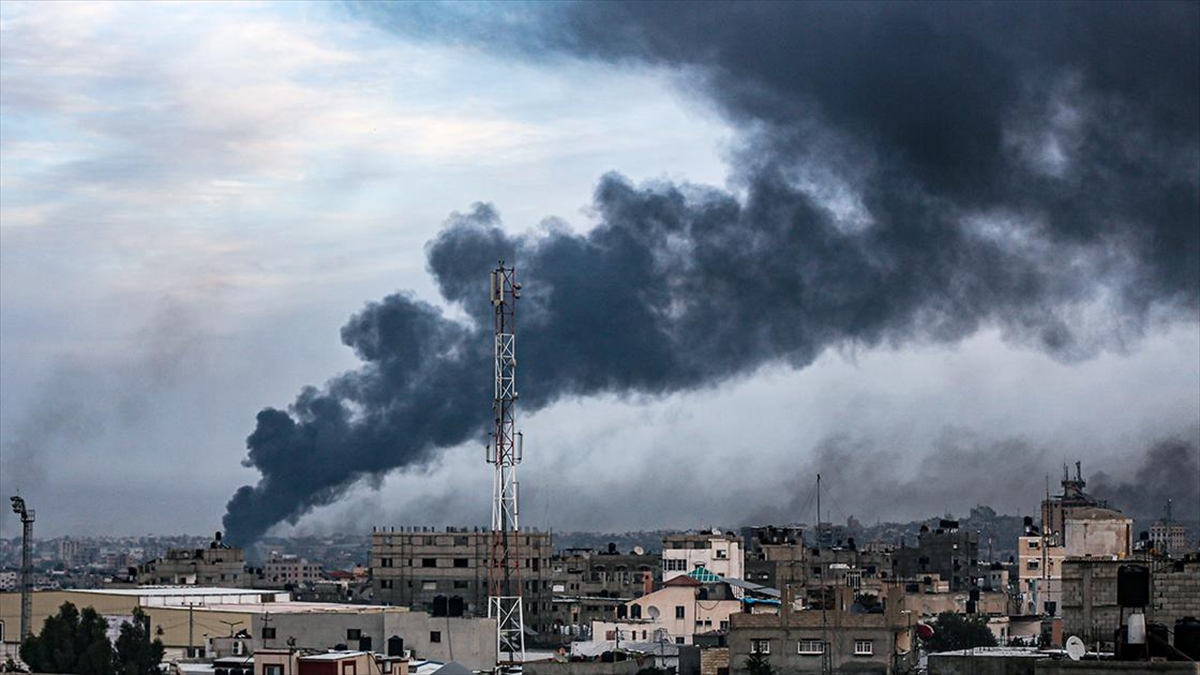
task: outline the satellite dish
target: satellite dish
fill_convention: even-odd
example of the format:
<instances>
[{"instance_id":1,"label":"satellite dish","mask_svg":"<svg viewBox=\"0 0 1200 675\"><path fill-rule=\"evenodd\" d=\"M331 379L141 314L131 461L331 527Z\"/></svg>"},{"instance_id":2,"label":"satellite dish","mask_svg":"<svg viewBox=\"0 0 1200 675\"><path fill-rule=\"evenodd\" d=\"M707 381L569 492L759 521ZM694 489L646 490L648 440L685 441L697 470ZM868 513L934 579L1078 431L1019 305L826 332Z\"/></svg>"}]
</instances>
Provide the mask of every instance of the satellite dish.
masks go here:
<instances>
[{"instance_id":1,"label":"satellite dish","mask_svg":"<svg viewBox=\"0 0 1200 675\"><path fill-rule=\"evenodd\" d=\"M657 607L652 605L648 608L648 612L649 616L653 619L658 619L660 615L660 611Z\"/></svg>"},{"instance_id":2,"label":"satellite dish","mask_svg":"<svg viewBox=\"0 0 1200 675\"><path fill-rule=\"evenodd\" d=\"M639 546L635 546L633 549L633 553L636 555L644 555L644 551L643 547Z\"/></svg>"},{"instance_id":3,"label":"satellite dish","mask_svg":"<svg viewBox=\"0 0 1200 675\"><path fill-rule=\"evenodd\" d=\"M1070 636L1067 640L1065 646L1068 656L1074 661L1078 661L1083 657L1086 652L1086 647L1083 641L1078 636Z\"/></svg>"}]
</instances>

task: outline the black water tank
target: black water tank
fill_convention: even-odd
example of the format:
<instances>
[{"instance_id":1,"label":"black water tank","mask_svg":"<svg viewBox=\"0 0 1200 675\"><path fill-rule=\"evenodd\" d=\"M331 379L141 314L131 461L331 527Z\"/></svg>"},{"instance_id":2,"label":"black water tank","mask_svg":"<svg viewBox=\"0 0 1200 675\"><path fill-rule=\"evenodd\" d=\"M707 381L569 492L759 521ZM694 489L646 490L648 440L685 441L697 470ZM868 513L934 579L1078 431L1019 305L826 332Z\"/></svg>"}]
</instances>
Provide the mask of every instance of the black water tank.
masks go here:
<instances>
[{"instance_id":1,"label":"black water tank","mask_svg":"<svg viewBox=\"0 0 1200 675\"><path fill-rule=\"evenodd\" d=\"M1145 565L1129 564L1123 564L1118 568L1117 581L1117 593L1118 605L1122 607L1144 607L1149 604L1150 594L1150 571Z\"/></svg>"},{"instance_id":2,"label":"black water tank","mask_svg":"<svg viewBox=\"0 0 1200 675\"><path fill-rule=\"evenodd\" d=\"M403 656L404 650L404 640L398 636L392 635L387 641L387 655L397 657Z\"/></svg>"},{"instance_id":3,"label":"black water tank","mask_svg":"<svg viewBox=\"0 0 1200 675\"><path fill-rule=\"evenodd\" d=\"M464 610L465 606L464 599L460 596L450 596L448 603L448 616L453 617L460 617L464 615Z\"/></svg>"},{"instance_id":4,"label":"black water tank","mask_svg":"<svg viewBox=\"0 0 1200 675\"><path fill-rule=\"evenodd\" d=\"M432 616L437 617L445 617L448 613L448 601L446 596L442 595L438 595L433 598L432 607Z\"/></svg>"},{"instance_id":5,"label":"black water tank","mask_svg":"<svg viewBox=\"0 0 1200 675\"><path fill-rule=\"evenodd\" d=\"M1175 639L1174 647L1196 661L1200 661L1200 619L1189 616L1177 620L1175 624Z\"/></svg>"},{"instance_id":6,"label":"black water tank","mask_svg":"<svg viewBox=\"0 0 1200 675\"><path fill-rule=\"evenodd\" d=\"M1162 623L1154 622L1147 622L1146 627L1149 650L1151 658L1158 657L1168 658L1171 654L1169 648L1170 644L1170 632L1168 626Z\"/></svg>"},{"instance_id":7,"label":"black water tank","mask_svg":"<svg viewBox=\"0 0 1200 675\"><path fill-rule=\"evenodd\" d=\"M968 600L966 603L966 614L972 615L977 613L977 606L976 601L972 600Z\"/></svg>"}]
</instances>

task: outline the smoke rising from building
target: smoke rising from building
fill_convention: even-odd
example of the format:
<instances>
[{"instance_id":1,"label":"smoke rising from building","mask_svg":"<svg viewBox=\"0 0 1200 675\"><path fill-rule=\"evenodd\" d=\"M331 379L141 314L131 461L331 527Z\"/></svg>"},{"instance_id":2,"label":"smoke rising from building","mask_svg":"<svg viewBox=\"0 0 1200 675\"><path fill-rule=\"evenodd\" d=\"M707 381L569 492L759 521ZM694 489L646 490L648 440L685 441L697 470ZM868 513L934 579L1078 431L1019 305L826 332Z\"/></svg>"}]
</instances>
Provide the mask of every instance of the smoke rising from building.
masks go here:
<instances>
[{"instance_id":1,"label":"smoke rising from building","mask_svg":"<svg viewBox=\"0 0 1200 675\"><path fill-rule=\"evenodd\" d=\"M422 467L442 449L484 436L491 392L485 273L501 258L515 264L526 290L517 316L521 409L531 412L566 397L611 393L658 396L701 388L769 366L803 368L829 347L953 343L987 326L1067 360L1130 346L1157 322L1194 321L1200 314L1200 10L1194 3L1129 6L884 4L707 5L697 13L647 2L536 6L515 39L525 51L677 68L682 86L710 100L740 132L729 189L665 182L635 183L615 172L602 177L594 195L595 227L582 235L554 225L537 234L510 235L488 204L453 217L427 249L429 267L446 302L462 307L474 323L453 322L438 308L401 293L368 305L341 330L365 366L303 391L289 409L260 411L245 463L263 473L258 485L241 487L229 503L225 523L230 541L247 544L275 524L331 502L360 480L376 480L395 468ZM486 12L421 31L435 38L472 41L494 17ZM360 11L387 27L415 36L415 23L383 6L367 5Z\"/></svg>"}]
</instances>

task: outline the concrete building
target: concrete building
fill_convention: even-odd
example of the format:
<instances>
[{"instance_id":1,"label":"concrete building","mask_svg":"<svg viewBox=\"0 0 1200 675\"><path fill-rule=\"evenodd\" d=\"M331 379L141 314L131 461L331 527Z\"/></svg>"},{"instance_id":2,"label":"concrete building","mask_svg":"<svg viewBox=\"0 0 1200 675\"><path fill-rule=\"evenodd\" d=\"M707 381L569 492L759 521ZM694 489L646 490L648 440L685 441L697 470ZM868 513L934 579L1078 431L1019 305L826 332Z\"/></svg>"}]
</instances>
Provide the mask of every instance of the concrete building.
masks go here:
<instances>
[{"instance_id":1,"label":"concrete building","mask_svg":"<svg viewBox=\"0 0 1200 675\"><path fill-rule=\"evenodd\" d=\"M745 527L742 534L745 544L743 573L745 580L773 588L780 588L781 580L802 578L807 558L802 529L795 526L779 527L773 526Z\"/></svg>"},{"instance_id":2,"label":"concrete building","mask_svg":"<svg viewBox=\"0 0 1200 675\"><path fill-rule=\"evenodd\" d=\"M199 656L209 638L244 631L250 636L245 646L252 651L268 648L323 651L348 648L397 655L407 649L419 657L443 661L456 660L475 669L491 669L496 663L495 621L487 618L461 617L434 617L402 607L295 602L287 592L205 587L145 587L141 588L38 592L33 595L33 624L38 627L66 601L81 608L90 606L114 623L129 617L138 606L151 618L151 633L166 645L168 659L179 659L190 653ZM7 626L19 625L20 593L0 593L0 620ZM16 652L16 631L5 631L5 649Z\"/></svg>"},{"instance_id":3,"label":"concrete building","mask_svg":"<svg viewBox=\"0 0 1200 675\"><path fill-rule=\"evenodd\" d=\"M721 533L718 529L710 533L684 533L668 535L663 540L662 563L662 573L664 583L676 577L688 574L698 567L703 567L721 577L743 579L742 539L733 533Z\"/></svg>"},{"instance_id":4,"label":"concrete building","mask_svg":"<svg viewBox=\"0 0 1200 675\"><path fill-rule=\"evenodd\" d=\"M1066 550L1057 544L1053 537L1045 537L1038 534L1027 534L1018 538L1018 554L1017 558L1018 576L1017 589L1020 615L1034 615L1059 616L1061 607L1062 580L1061 575L1062 563L1066 556Z\"/></svg>"},{"instance_id":5,"label":"concrete building","mask_svg":"<svg viewBox=\"0 0 1200 675\"><path fill-rule=\"evenodd\" d=\"M305 653L295 649L263 649L254 653L252 673L256 675L409 675L408 659L386 656L376 653L354 650L338 650L320 653Z\"/></svg>"},{"instance_id":6,"label":"concrete building","mask_svg":"<svg viewBox=\"0 0 1200 675\"><path fill-rule=\"evenodd\" d=\"M980 576L978 534L960 529L958 521L942 520L935 530L923 525L918 535L918 546L914 548L903 547L894 551L892 557L895 576L904 579L922 579L926 576L934 574L949 582L949 590L955 592L963 591L974 585L974 580Z\"/></svg>"},{"instance_id":7,"label":"concrete building","mask_svg":"<svg viewBox=\"0 0 1200 675\"><path fill-rule=\"evenodd\" d=\"M1065 553L1067 557L1108 557L1118 559L1128 558L1132 554L1133 536L1133 520L1114 510L1101 507L1087 507L1073 510L1065 521Z\"/></svg>"},{"instance_id":8,"label":"concrete building","mask_svg":"<svg viewBox=\"0 0 1200 675\"><path fill-rule=\"evenodd\" d=\"M1153 547L1161 554L1182 554L1188 550L1187 541L1187 530L1183 525L1167 521L1159 521L1150 526L1149 537Z\"/></svg>"},{"instance_id":9,"label":"concrete building","mask_svg":"<svg viewBox=\"0 0 1200 675\"><path fill-rule=\"evenodd\" d=\"M219 531L207 548L187 549L168 549L166 556L148 561L137 567L137 583L141 585L181 585L250 588L254 581L254 576L245 569L244 550L223 545Z\"/></svg>"},{"instance_id":10,"label":"concrete building","mask_svg":"<svg viewBox=\"0 0 1200 675\"><path fill-rule=\"evenodd\" d=\"M437 598L462 600L465 615L487 616L488 578L491 533L480 529L452 528L437 530L430 528L402 528L397 531L377 531L372 534L371 555L372 596L375 602L404 606L433 613ZM521 561L520 580L524 602L524 622L526 627L545 637L554 630L551 612L552 542L550 534L526 531L520 533L518 542Z\"/></svg>"},{"instance_id":11,"label":"concrete building","mask_svg":"<svg viewBox=\"0 0 1200 675\"><path fill-rule=\"evenodd\" d=\"M1090 645L1098 643L1111 650L1114 630L1119 626L1122 612L1117 603L1117 576L1119 567L1131 561L1107 558L1068 558L1063 564L1063 629L1065 634L1078 636ZM1150 570L1150 605L1145 608L1146 621L1163 623L1173 629L1175 621L1186 616L1200 617L1200 553L1192 553L1179 560L1151 559L1137 564L1146 564Z\"/></svg>"},{"instance_id":12,"label":"concrete building","mask_svg":"<svg viewBox=\"0 0 1200 675\"><path fill-rule=\"evenodd\" d=\"M596 552L591 549L569 549L553 557L551 563L551 630L559 645L577 639L591 639L592 621L608 619L615 616L617 606L650 593L661 584L661 559L658 555L633 552L626 554L618 553L615 546L610 544L606 551Z\"/></svg>"},{"instance_id":13,"label":"concrete building","mask_svg":"<svg viewBox=\"0 0 1200 675\"><path fill-rule=\"evenodd\" d=\"M264 566L260 586L282 587L308 585L314 584L323 579L323 570L320 564L312 563L295 555L273 552Z\"/></svg>"},{"instance_id":14,"label":"concrete building","mask_svg":"<svg viewBox=\"0 0 1200 675\"><path fill-rule=\"evenodd\" d=\"M592 635L595 640L616 640L636 642L670 642L680 645L693 645L694 635L728 628L731 615L741 612L742 604L728 584L716 582L705 584L685 574L664 582L662 589L623 604L614 619L593 622Z\"/></svg>"},{"instance_id":15,"label":"concrete building","mask_svg":"<svg viewBox=\"0 0 1200 675\"><path fill-rule=\"evenodd\" d=\"M828 603L821 608L795 609L797 603L786 599L779 614L737 614L732 616L728 640L731 672L744 672L746 660L753 654L763 654L778 673L834 672L861 672L894 673L906 668L911 650L911 615L906 610L902 589L894 587L873 602L874 611L857 611L863 604L861 594L852 588L828 586Z\"/></svg>"},{"instance_id":16,"label":"concrete building","mask_svg":"<svg viewBox=\"0 0 1200 675\"><path fill-rule=\"evenodd\" d=\"M1105 507L1106 503L1086 493L1086 481L1082 480L1081 464L1076 462L1074 479L1070 474L1067 466L1063 466L1062 495L1050 497L1041 503L1041 522L1044 533L1055 538L1063 546L1070 543L1065 531L1065 522L1077 511L1094 507Z\"/></svg>"}]
</instances>

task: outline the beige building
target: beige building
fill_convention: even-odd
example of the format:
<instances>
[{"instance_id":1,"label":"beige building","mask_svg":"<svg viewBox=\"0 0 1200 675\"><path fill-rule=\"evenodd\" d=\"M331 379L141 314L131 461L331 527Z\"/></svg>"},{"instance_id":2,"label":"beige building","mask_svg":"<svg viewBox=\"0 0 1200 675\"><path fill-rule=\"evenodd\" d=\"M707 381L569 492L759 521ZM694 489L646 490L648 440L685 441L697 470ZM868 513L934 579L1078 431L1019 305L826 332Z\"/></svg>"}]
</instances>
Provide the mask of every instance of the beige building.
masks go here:
<instances>
[{"instance_id":1,"label":"beige building","mask_svg":"<svg viewBox=\"0 0 1200 675\"><path fill-rule=\"evenodd\" d=\"M825 608L796 610L793 603L787 601L779 614L734 614L728 640L731 673L744 672L747 659L754 654L764 655L777 673L863 672L884 673L906 672L911 651L911 630L916 620L906 607L903 589L893 586L875 601L882 611L858 612L853 608L862 603L857 589L829 586L828 591L829 602Z\"/></svg>"},{"instance_id":2,"label":"beige building","mask_svg":"<svg viewBox=\"0 0 1200 675\"><path fill-rule=\"evenodd\" d=\"M1057 545L1053 537L1044 537L1034 534L1019 537L1017 550L1019 607L1018 612L1024 615L1041 615L1056 616L1060 615L1061 601L1061 575L1062 563L1066 556L1065 548Z\"/></svg>"},{"instance_id":3,"label":"beige building","mask_svg":"<svg viewBox=\"0 0 1200 675\"><path fill-rule=\"evenodd\" d=\"M698 567L702 567L723 578L743 579L742 538L732 533L723 533L715 530L711 533L685 533L668 535L663 540L662 563L662 577L664 582L680 576L689 574Z\"/></svg>"},{"instance_id":4,"label":"beige building","mask_svg":"<svg viewBox=\"0 0 1200 675\"><path fill-rule=\"evenodd\" d=\"M1133 539L1133 520L1117 511L1101 507L1091 507L1073 511L1065 522L1065 557L1106 557L1116 559L1125 559L1131 555Z\"/></svg>"},{"instance_id":5,"label":"beige building","mask_svg":"<svg viewBox=\"0 0 1200 675\"><path fill-rule=\"evenodd\" d=\"M1154 548L1161 553L1168 554L1181 554L1187 550L1187 532L1185 527L1179 524L1159 521L1150 526L1149 537Z\"/></svg>"},{"instance_id":6,"label":"beige building","mask_svg":"<svg viewBox=\"0 0 1200 675\"><path fill-rule=\"evenodd\" d=\"M742 602L736 598L728 584L717 583L706 585L684 574L665 582L662 589L625 603L618 610L618 618L607 621L593 621L592 626L593 640L615 640L635 642L671 642L681 645L693 645L694 635L729 628L730 615L741 612Z\"/></svg>"},{"instance_id":7,"label":"beige building","mask_svg":"<svg viewBox=\"0 0 1200 675\"><path fill-rule=\"evenodd\" d=\"M496 663L495 621L487 618L459 617L435 617L401 607L293 601L287 592L205 587L144 587L119 589L36 592L33 597L33 626L39 631L46 618L57 612L63 602L70 602L80 608L91 607L114 623L130 616L136 606L150 615L152 635L165 643L168 660L201 653L214 636L228 636L245 631L249 636L244 648L253 651L264 648L292 648L303 650L351 649L397 655L407 651L423 658L443 661L456 660L473 669L491 669ZM7 626L19 625L20 593L4 593L0 595L0 620ZM8 653L16 653L16 631L5 631L4 641Z\"/></svg>"},{"instance_id":8,"label":"beige building","mask_svg":"<svg viewBox=\"0 0 1200 675\"><path fill-rule=\"evenodd\" d=\"M254 578L245 568L244 550L223 545L219 531L208 548L188 549L169 549L166 556L148 561L138 566L137 583L141 585L180 585L233 587L248 588L253 585Z\"/></svg>"},{"instance_id":9,"label":"beige building","mask_svg":"<svg viewBox=\"0 0 1200 675\"><path fill-rule=\"evenodd\" d=\"M263 577L262 581L266 584L280 587L290 585L294 586L314 584L323 579L323 571L321 565L309 562L295 555L273 552L263 569Z\"/></svg>"}]
</instances>

